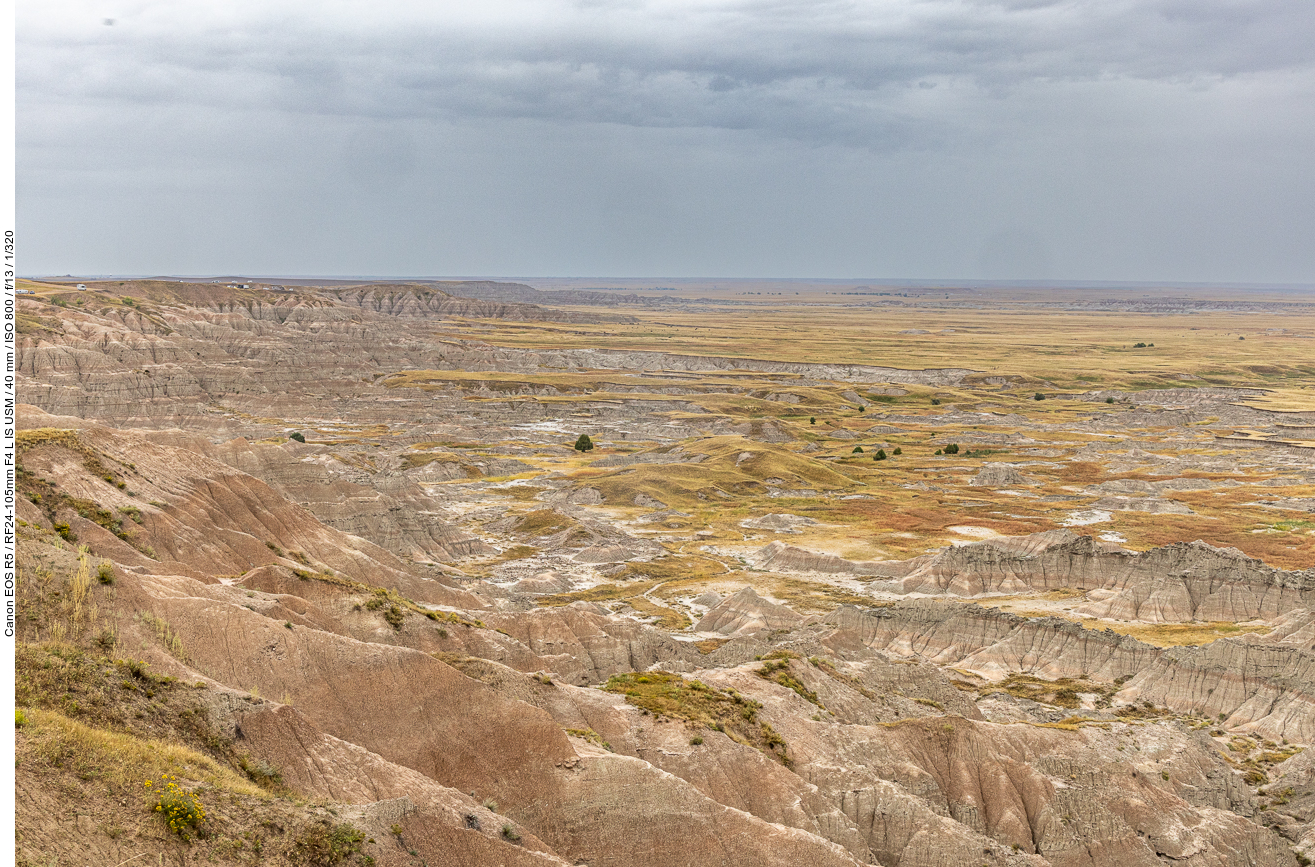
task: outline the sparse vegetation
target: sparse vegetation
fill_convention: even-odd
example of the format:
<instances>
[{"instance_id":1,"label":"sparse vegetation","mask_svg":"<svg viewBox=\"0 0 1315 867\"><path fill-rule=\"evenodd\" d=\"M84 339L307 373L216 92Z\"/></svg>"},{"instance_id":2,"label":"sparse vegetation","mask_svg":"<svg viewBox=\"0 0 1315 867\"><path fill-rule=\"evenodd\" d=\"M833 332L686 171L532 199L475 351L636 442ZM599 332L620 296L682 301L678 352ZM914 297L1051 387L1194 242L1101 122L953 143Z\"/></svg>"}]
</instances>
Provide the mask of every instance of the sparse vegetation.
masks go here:
<instances>
[{"instance_id":1,"label":"sparse vegetation","mask_svg":"<svg viewBox=\"0 0 1315 867\"><path fill-rule=\"evenodd\" d=\"M569 728L565 730L567 734L580 738L595 744L610 752L614 750L612 747L602 736L592 729L579 729Z\"/></svg>"},{"instance_id":2,"label":"sparse vegetation","mask_svg":"<svg viewBox=\"0 0 1315 867\"><path fill-rule=\"evenodd\" d=\"M789 688L807 701L821 708L824 707L816 693L805 686L792 669L792 661L799 657L788 651L775 651L761 658L765 664L755 672L759 677Z\"/></svg>"},{"instance_id":3,"label":"sparse vegetation","mask_svg":"<svg viewBox=\"0 0 1315 867\"><path fill-rule=\"evenodd\" d=\"M366 834L348 823L335 824L327 820L321 820L312 825L295 840L289 853L294 863L306 867L335 867L352 859L357 863L364 865L373 863L373 859L363 854Z\"/></svg>"},{"instance_id":4,"label":"sparse vegetation","mask_svg":"<svg viewBox=\"0 0 1315 867\"><path fill-rule=\"evenodd\" d=\"M681 676L664 672L646 672L613 676L602 689L623 695L628 703L654 714L660 720L664 718L683 719L689 724L724 733L733 740L759 749L788 766L792 764L786 744L770 725L757 717L762 704L733 691L710 687L697 680L687 680Z\"/></svg>"}]
</instances>

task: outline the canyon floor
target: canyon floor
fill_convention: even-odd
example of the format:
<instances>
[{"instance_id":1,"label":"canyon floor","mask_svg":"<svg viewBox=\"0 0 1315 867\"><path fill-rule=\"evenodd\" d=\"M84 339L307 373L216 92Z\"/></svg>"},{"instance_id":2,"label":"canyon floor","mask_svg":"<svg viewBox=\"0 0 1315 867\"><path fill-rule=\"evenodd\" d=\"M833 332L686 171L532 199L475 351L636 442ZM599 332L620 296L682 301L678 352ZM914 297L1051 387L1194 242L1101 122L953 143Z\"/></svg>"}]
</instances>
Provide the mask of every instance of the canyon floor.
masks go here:
<instances>
[{"instance_id":1,"label":"canyon floor","mask_svg":"<svg viewBox=\"0 0 1315 867\"><path fill-rule=\"evenodd\" d=\"M803 284L682 285L661 291L484 282L229 284L120 280L20 283L19 309L18 863L29 865L812 865L1105 867L1299 865L1315 855L1315 625L1315 304L1297 295L1156 290L913 289Z\"/></svg>"}]
</instances>

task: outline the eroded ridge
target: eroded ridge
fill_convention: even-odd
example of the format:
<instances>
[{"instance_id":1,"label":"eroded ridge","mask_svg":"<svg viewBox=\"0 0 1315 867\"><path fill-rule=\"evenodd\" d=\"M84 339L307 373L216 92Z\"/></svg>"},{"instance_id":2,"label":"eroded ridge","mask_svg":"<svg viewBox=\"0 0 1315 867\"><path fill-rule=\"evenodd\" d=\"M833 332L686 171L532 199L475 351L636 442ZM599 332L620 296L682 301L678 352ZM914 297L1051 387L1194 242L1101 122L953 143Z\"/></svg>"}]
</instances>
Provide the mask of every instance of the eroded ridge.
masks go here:
<instances>
[{"instance_id":1,"label":"eroded ridge","mask_svg":"<svg viewBox=\"0 0 1315 867\"><path fill-rule=\"evenodd\" d=\"M1067 346L1068 363L1005 334L1012 315L962 298L904 306L819 300L756 307L714 296L545 293L517 284L430 282L266 288L163 281L39 284L20 300L18 858L29 864L201 859L220 864L1023 865L1066 867L1297 865L1315 857L1315 779L1307 746L1315 737L1315 413L1300 384L1315 372L1305 310L1248 305L1257 327L1241 342L1213 307L1133 310L1158 347L1135 347L1084 301L1035 346ZM1282 341L1282 363L1261 363L1254 347Z\"/></svg>"}]
</instances>

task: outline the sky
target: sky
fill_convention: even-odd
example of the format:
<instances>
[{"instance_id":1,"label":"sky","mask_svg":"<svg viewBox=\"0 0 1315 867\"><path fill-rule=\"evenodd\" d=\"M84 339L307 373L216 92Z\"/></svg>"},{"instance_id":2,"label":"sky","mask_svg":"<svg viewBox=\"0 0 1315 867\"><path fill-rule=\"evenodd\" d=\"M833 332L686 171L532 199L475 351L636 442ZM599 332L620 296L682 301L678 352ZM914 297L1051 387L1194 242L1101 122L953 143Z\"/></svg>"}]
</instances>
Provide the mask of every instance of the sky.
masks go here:
<instances>
[{"instance_id":1,"label":"sky","mask_svg":"<svg viewBox=\"0 0 1315 867\"><path fill-rule=\"evenodd\" d=\"M25 274L451 275L892 278L1315 283L1315 2L1298 0L465 0L18 0L17 135L19 270Z\"/></svg>"}]
</instances>

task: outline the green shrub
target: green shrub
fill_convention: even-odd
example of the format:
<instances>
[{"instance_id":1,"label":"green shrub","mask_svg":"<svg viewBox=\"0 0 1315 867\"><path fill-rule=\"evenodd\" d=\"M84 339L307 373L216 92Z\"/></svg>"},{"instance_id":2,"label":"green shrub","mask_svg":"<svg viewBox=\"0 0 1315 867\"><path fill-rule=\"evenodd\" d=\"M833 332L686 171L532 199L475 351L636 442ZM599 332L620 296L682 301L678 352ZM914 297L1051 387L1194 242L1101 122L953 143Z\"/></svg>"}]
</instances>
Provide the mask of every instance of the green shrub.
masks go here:
<instances>
[{"instance_id":1,"label":"green shrub","mask_svg":"<svg viewBox=\"0 0 1315 867\"><path fill-rule=\"evenodd\" d=\"M809 421L810 425L815 425L816 423L816 418L814 417L810 417Z\"/></svg>"},{"instance_id":2,"label":"green shrub","mask_svg":"<svg viewBox=\"0 0 1315 867\"><path fill-rule=\"evenodd\" d=\"M954 454L958 454L960 450L959 444L950 444L944 447L944 453L948 455Z\"/></svg>"},{"instance_id":3,"label":"green shrub","mask_svg":"<svg viewBox=\"0 0 1315 867\"><path fill-rule=\"evenodd\" d=\"M1107 397L1105 401L1107 404L1111 404L1115 403L1115 399L1112 397Z\"/></svg>"},{"instance_id":4,"label":"green shrub","mask_svg":"<svg viewBox=\"0 0 1315 867\"><path fill-rule=\"evenodd\" d=\"M294 862L314 867L333 867L351 856L360 854L366 838L364 833L349 824L342 824L332 827L326 820L301 835L294 844L295 856ZM371 859L366 856L363 860L369 864Z\"/></svg>"},{"instance_id":5,"label":"green shrub","mask_svg":"<svg viewBox=\"0 0 1315 867\"><path fill-rule=\"evenodd\" d=\"M942 401L938 398L932 398L931 400L931 404L934 405L940 405Z\"/></svg>"},{"instance_id":6,"label":"green shrub","mask_svg":"<svg viewBox=\"0 0 1315 867\"><path fill-rule=\"evenodd\" d=\"M522 838L510 824L503 824L501 831L501 836L508 841L514 843L520 842Z\"/></svg>"},{"instance_id":7,"label":"green shrub","mask_svg":"<svg viewBox=\"0 0 1315 867\"><path fill-rule=\"evenodd\" d=\"M902 454L902 449L899 447L895 447L892 452L892 454L897 456Z\"/></svg>"},{"instance_id":8,"label":"green shrub","mask_svg":"<svg viewBox=\"0 0 1315 867\"><path fill-rule=\"evenodd\" d=\"M283 778L278 768L263 760L254 760L242 754L239 758L239 767L251 780L264 788L271 789L277 789L283 787Z\"/></svg>"},{"instance_id":9,"label":"green shrub","mask_svg":"<svg viewBox=\"0 0 1315 867\"><path fill-rule=\"evenodd\" d=\"M15 709L15 721L16 727L22 727L28 723L28 718L22 709Z\"/></svg>"},{"instance_id":10,"label":"green shrub","mask_svg":"<svg viewBox=\"0 0 1315 867\"><path fill-rule=\"evenodd\" d=\"M884 449L878 449L873 458L876 462L877 461L887 460L887 455Z\"/></svg>"},{"instance_id":11,"label":"green shrub","mask_svg":"<svg viewBox=\"0 0 1315 867\"><path fill-rule=\"evenodd\" d=\"M590 438L587 434L581 434L574 445L574 449L583 453L594 449L595 446Z\"/></svg>"},{"instance_id":12,"label":"green shrub","mask_svg":"<svg viewBox=\"0 0 1315 867\"><path fill-rule=\"evenodd\" d=\"M690 745L696 746L704 744L704 739L700 736L695 736L689 740Z\"/></svg>"},{"instance_id":13,"label":"green shrub","mask_svg":"<svg viewBox=\"0 0 1315 867\"><path fill-rule=\"evenodd\" d=\"M389 606L388 610L383 614L384 620L396 629L400 629L404 620L403 610L394 604Z\"/></svg>"},{"instance_id":14,"label":"green shrub","mask_svg":"<svg viewBox=\"0 0 1315 867\"><path fill-rule=\"evenodd\" d=\"M305 443L306 441L304 435L299 432L293 432L289 438L296 441L300 443Z\"/></svg>"},{"instance_id":15,"label":"green shrub","mask_svg":"<svg viewBox=\"0 0 1315 867\"><path fill-rule=\"evenodd\" d=\"M1034 400L1041 401L1045 399L1045 395L1041 392L1037 392L1034 396Z\"/></svg>"},{"instance_id":16,"label":"green shrub","mask_svg":"<svg viewBox=\"0 0 1315 867\"><path fill-rule=\"evenodd\" d=\"M104 561L99 564L97 571L97 578L100 584L105 585L112 585L115 579L114 570L112 564L107 561Z\"/></svg>"},{"instance_id":17,"label":"green shrub","mask_svg":"<svg viewBox=\"0 0 1315 867\"><path fill-rule=\"evenodd\" d=\"M863 453L864 449L860 446L855 446L851 453Z\"/></svg>"}]
</instances>

